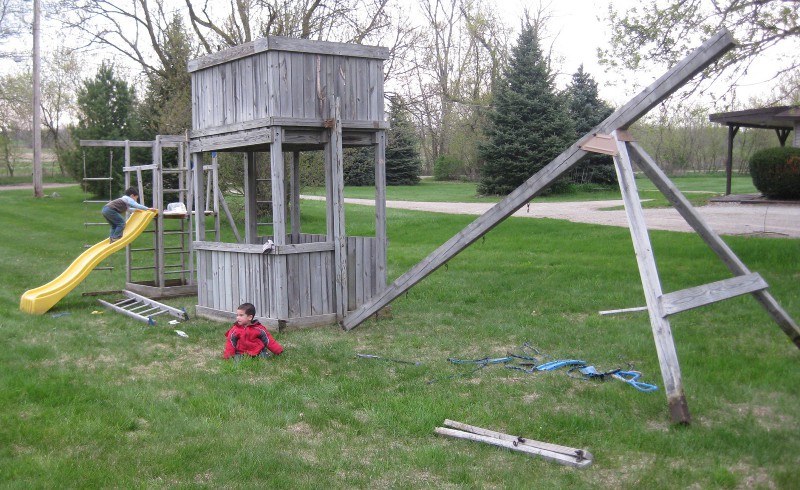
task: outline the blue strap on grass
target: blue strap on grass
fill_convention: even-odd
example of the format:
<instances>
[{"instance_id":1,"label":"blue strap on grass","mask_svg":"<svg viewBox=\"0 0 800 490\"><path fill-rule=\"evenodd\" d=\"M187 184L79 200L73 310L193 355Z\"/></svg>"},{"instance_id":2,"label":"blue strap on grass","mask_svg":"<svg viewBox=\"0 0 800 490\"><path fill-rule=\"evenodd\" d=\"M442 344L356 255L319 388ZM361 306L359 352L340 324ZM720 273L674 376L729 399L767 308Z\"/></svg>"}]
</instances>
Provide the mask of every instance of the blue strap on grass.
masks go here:
<instances>
[{"instance_id":1,"label":"blue strap on grass","mask_svg":"<svg viewBox=\"0 0 800 490\"><path fill-rule=\"evenodd\" d=\"M637 380L641 377L642 373L635 371L618 371L611 376L626 383L643 392L650 392L658 390L658 386L638 381Z\"/></svg>"}]
</instances>

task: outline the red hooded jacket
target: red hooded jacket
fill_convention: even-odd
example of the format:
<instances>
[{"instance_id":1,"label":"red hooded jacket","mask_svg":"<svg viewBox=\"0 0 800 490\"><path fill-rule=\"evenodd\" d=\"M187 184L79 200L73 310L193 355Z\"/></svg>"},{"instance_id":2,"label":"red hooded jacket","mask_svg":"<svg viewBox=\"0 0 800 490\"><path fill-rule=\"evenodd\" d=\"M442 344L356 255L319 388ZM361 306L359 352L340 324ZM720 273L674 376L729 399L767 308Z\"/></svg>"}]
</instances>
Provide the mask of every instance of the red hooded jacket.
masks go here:
<instances>
[{"instance_id":1,"label":"red hooded jacket","mask_svg":"<svg viewBox=\"0 0 800 490\"><path fill-rule=\"evenodd\" d=\"M282 346L274 339L266 328L255 319L252 324L242 327L235 323L226 334L226 342L223 357L226 359L230 358L237 354L246 354L252 356L258 356L265 348L277 356L283 352ZM235 347L232 340L232 336L235 336Z\"/></svg>"}]
</instances>

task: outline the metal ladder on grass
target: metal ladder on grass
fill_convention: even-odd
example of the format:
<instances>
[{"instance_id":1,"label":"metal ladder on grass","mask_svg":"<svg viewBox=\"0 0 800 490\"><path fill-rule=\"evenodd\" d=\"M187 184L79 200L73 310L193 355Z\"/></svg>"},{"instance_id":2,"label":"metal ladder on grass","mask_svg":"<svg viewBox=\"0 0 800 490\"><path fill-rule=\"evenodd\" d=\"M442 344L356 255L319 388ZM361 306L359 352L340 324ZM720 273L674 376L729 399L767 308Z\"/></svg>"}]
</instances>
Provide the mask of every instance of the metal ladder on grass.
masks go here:
<instances>
[{"instance_id":1,"label":"metal ladder on grass","mask_svg":"<svg viewBox=\"0 0 800 490\"><path fill-rule=\"evenodd\" d=\"M183 320L188 320L189 318L185 310L172 307L132 292L127 290L122 291L126 298L113 303L103 300L97 300L106 307L141 321L148 323L148 325L156 325L155 317L165 313Z\"/></svg>"}]
</instances>

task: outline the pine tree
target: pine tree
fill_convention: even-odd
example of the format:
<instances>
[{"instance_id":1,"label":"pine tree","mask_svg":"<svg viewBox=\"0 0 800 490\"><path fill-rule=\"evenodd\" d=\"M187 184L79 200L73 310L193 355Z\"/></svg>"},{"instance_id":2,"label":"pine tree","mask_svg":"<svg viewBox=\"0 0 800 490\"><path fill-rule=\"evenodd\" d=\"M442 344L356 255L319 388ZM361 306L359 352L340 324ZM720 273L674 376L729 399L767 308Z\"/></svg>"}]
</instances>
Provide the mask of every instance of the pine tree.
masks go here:
<instances>
[{"instance_id":1,"label":"pine tree","mask_svg":"<svg viewBox=\"0 0 800 490\"><path fill-rule=\"evenodd\" d=\"M386 164L386 185L415 185L420 182L421 161L418 141L415 129L411 121L410 115L403 102L399 97L395 97L391 100L390 115L390 127L387 133Z\"/></svg>"},{"instance_id":2,"label":"pine tree","mask_svg":"<svg viewBox=\"0 0 800 490\"><path fill-rule=\"evenodd\" d=\"M551 161L574 141L574 128L568 113L565 98L555 92L552 74L539 46L538 33L530 23L526 23L512 52L512 57L494 96L493 106L488 115L487 142L479 146L479 153L484 162L478 192L482 194L507 194L519 186Z\"/></svg>"},{"instance_id":3,"label":"pine tree","mask_svg":"<svg viewBox=\"0 0 800 490\"><path fill-rule=\"evenodd\" d=\"M375 175L374 171L375 161L375 152L374 147L359 147L357 148L349 148L344 150L343 175L345 185L350 186L370 186L375 185Z\"/></svg>"},{"instance_id":4,"label":"pine tree","mask_svg":"<svg viewBox=\"0 0 800 490\"><path fill-rule=\"evenodd\" d=\"M84 176L84 154L87 177L109 177L109 148L80 148L79 140L139 140L141 135L140 125L136 113L136 96L133 88L126 82L115 75L113 65L103 63L94 78L85 80L77 95L78 117L77 125L70 130L75 149L65 154L65 165L73 178L80 181ZM122 151L114 151L112 175L113 179L112 194L121 193L123 185L122 169L124 161ZM84 183L88 191L99 197L108 197L108 183L103 181L89 181ZM152 158L144 154L143 158Z\"/></svg>"},{"instance_id":5,"label":"pine tree","mask_svg":"<svg viewBox=\"0 0 800 490\"><path fill-rule=\"evenodd\" d=\"M599 98L596 82L591 75L583 70L582 64L577 72L573 74L571 83L567 89L567 94L569 98L569 113L574 123L577 136L579 137L587 133L612 113L613 109ZM611 157L606 155L593 155L583 161L570 172L570 180L577 184L591 183L608 185L616 183L616 175Z\"/></svg>"}]
</instances>

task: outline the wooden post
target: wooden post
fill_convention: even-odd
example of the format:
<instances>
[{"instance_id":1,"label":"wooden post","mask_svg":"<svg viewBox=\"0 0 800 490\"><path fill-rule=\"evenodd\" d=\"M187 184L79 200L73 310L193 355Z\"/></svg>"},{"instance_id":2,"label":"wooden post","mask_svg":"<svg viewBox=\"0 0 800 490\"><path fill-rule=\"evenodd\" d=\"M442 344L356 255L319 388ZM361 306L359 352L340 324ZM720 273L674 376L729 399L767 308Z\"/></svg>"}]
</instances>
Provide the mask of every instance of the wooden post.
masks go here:
<instances>
[{"instance_id":1,"label":"wooden post","mask_svg":"<svg viewBox=\"0 0 800 490\"><path fill-rule=\"evenodd\" d=\"M194 187L195 227L195 241L205 241L205 200L203 167L201 153L192 153Z\"/></svg>"},{"instance_id":2,"label":"wooden post","mask_svg":"<svg viewBox=\"0 0 800 490\"><path fill-rule=\"evenodd\" d=\"M376 228L376 256L375 261L376 291L381 291L386 287L387 281L387 246L388 242L386 216L386 169L385 164L386 132L382 130L376 133L375 160L375 176L376 196L375 200Z\"/></svg>"},{"instance_id":3,"label":"wooden post","mask_svg":"<svg viewBox=\"0 0 800 490\"><path fill-rule=\"evenodd\" d=\"M580 143L599 133L608 134L617 129L628 127L664 100L717 59L735 46L732 35L726 30L722 30L677 64L661 77L594 128L501 201L441 246L383 290L348 315L343 322L344 329L354 328L449 260L493 228L528 202L556 179L584 158L588 153L580 149Z\"/></svg>"},{"instance_id":4,"label":"wooden post","mask_svg":"<svg viewBox=\"0 0 800 490\"><path fill-rule=\"evenodd\" d=\"M343 173L342 133L340 104L340 100L337 96L334 101L333 118L333 126L330 130L330 137L327 147L329 155L330 169L330 197L329 208L331 212L332 223L329 223L329 230L333 230L335 281L335 298L337 320L341 321L347 313L348 303L347 248L345 225L345 215Z\"/></svg>"},{"instance_id":5,"label":"wooden post","mask_svg":"<svg viewBox=\"0 0 800 490\"><path fill-rule=\"evenodd\" d=\"M290 220L291 224L291 228L292 244L299 244L301 230L300 215L300 152L294 151L292 155L290 175L290 187L291 201L290 208L291 216Z\"/></svg>"},{"instance_id":6,"label":"wooden post","mask_svg":"<svg viewBox=\"0 0 800 490\"><path fill-rule=\"evenodd\" d=\"M272 141L270 148L271 181L272 203L273 241L276 246L286 245L286 237L284 177L284 160L282 148L283 131L281 127L271 127ZM287 260L286 255L276 255L273 260L274 283L273 293L276 307L275 314L279 322L289 318L289 294Z\"/></svg>"},{"instance_id":7,"label":"wooden post","mask_svg":"<svg viewBox=\"0 0 800 490\"><path fill-rule=\"evenodd\" d=\"M160 210L155 219L155 231L153 240L154 246L154 283L157 287L161 288L165 287L164 252L164 240L163 231L164 221L163 214L164 208L163 187L162 172L163 168L162 159L162 146L161 135L156 135L152 150L154 168L152 171L152 199L152 207Z\"/></svg>"},{"instance_id":8,"label":"wooden post","mask_svg":"<svg viewBox=\"0 0 800 490\"><path fill-rule=\"evenodd\" d=\"M258 242L257 237L257 200L256 192L257 178L255 156L254 152L250 151L245 153L244 197L245 205L245 244L255 244Z\"/></svg>"},{"instance_id":9,"label":"wooden post","mask_svg":"<svg viewBox=\"0 0 800 490\"><path fill-rule=\"evenodd\" d=\"M690 423L690 417L682 384L680 369L668 319L660 314L660 299L662 291L655 260L637 190L633 172L625 143L617 141L619 154L614 156L614 160L625 209L641 278L668 402L671 418L674 423Z\"/></svg>"},{"instance_id":10,"label":"wooden post","mask_svg":"<svg viewBox=\"0 0 800 490\"><path fill-rule=\"evenodd\" d=\"M652 158L635 141L628 144L639 167L684 218L687 222L726 265L730 271L739 276L751 274L751 272L720 237L713 231L685 197L670 181ZM763 290L752 293L796 346L800 349L800 328L777 302L768 291Z\"/></svg>"}]
</instances>

